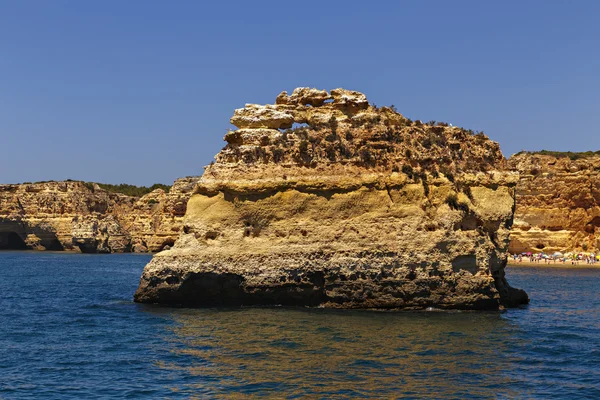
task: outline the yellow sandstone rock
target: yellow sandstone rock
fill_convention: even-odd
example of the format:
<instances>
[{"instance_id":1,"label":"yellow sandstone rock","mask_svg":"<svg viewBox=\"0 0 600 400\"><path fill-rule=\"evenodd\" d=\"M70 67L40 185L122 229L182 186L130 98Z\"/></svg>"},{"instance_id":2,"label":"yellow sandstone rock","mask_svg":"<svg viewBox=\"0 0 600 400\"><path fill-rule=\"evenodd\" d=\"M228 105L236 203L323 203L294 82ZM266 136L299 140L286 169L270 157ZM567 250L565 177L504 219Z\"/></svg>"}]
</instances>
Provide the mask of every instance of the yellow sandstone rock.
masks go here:
<instances>
[{"instance_id":1,"label":"yellow sandstone rock","mask_svg":"<svg viewBox=\"0 0 600 400\"><path fill-rule=\"evenodd\" d=\"M550 254L557 251L599 251L600 244L600 156L583 157L575 160L565 157L526 153L513 156L509 160L510 167L519 173L521 177L517 189L517 204L514 225L511 235L510 251L514 253L543 251Z\"/></svg>"},{"instance_id":2,"label":"yellow sandstone rock","mask_svg":"<svg viewBox=\"0 0 600 400\"><path fill-rule=\"evenodd\" d=\"M176 181L168 193L158 189L140 198L109 192L97 186L74 181L10 185L0 185L0 249L69 250L97 253L121 252L134 251L138 252L159 251L168 246L173 245L181 230L188 200L199 178L184 178Z\"/></svg>"},{"instance_id":3,"label":"yellow sandstone rock","mask_svg":"<svg viewBox=\"0 0 600 400\"><path fill-rule=\"evenodd\" d=\"M241 129L226 134L227 145L207 168L187 206L182 235L171 249L157 254L145 269L134 299L139 302L181 304L195 306L277 304L354 308L427 308L494 309L528 302L525 292L509 287L504 274L514 207L514 189L519 175L506 170L506 162L496 142L450 125L431 126L406 119L392 109L371 107L362 93L340 89L326 91L299 87L291 94L280 93L274 105L250 105L235 111L231 122Z\"/></svg>"}]
</instances>

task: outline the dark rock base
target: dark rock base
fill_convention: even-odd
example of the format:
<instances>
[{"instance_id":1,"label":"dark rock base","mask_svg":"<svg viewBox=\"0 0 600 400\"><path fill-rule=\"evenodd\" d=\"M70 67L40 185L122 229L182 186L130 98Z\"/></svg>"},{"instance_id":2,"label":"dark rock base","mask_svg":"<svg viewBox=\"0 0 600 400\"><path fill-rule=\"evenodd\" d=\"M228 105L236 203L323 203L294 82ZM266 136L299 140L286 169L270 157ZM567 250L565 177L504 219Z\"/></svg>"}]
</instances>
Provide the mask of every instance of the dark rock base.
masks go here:
<instances>
[{"instance_id":1,"label":"dark rock base","mask_svg":"<svg viewBox=\"0 0 600 400\"><path fill-rule=\"evenodd\" d=\"M402 265L392 258L363 258L323 259L319 264L311 260L288 260L287 264L297 264L283 268L284 260L246 260L245 264L218 265L199 262L192 257L179 256L175 260L168 257L156 257L146 268L134 297L136 302L195 307L276 305L341 308L389 309L425 309L431 307L443 309L480 310L495 310L505 307L515 307L528 302L527 294L522 290L511 288L504 278L499 288L492 275L482 274L474 275L467 271L444 270L436 266ZM279 268L266 268L267 261L274 262ZM262 265L253 269L250 264Z\"/></svg>"}]
</instances>

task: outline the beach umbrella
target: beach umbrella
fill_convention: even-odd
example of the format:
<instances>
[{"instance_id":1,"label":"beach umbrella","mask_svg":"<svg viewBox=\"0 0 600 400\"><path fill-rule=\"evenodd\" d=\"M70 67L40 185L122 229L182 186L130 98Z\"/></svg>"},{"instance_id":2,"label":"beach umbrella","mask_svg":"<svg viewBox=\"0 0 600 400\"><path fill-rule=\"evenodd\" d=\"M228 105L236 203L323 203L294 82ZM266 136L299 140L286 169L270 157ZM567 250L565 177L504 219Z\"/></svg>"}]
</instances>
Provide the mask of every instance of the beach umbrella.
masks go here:
<instances>
[{"instance_id":1,"label":"beach umbrella","mask_svg":"<svg viewBox=\"0 0 600 400\"><path fill-rule=\"evenodd\" d=\"M563 255L564 254L560 252L557 252L553 253L553 256L556 257L562 257Z\"/></svg>"},{"instance_id":2,"label":"beach umbrella","mask_svg":"<svg viewBox=\"0 0 600 400\"><path fill-rule=\"evenodd\" d=\"M533 254L531 252L527 252L526 254L527 256L531 256Z\"/></svg>"}]
</instances>

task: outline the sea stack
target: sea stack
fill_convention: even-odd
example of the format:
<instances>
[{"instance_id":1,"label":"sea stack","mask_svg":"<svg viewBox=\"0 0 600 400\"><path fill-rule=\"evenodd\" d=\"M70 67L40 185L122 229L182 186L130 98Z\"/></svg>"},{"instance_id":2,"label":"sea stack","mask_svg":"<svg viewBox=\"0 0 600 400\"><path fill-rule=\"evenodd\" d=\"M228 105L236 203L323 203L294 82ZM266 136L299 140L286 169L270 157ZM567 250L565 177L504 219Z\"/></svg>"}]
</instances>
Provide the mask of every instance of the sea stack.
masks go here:
<instances>
[{"instance_id":1,"label":"sea stack","mask_svg":"<svg viewBox=\"0 0 600 400\"><path fill-rule=\"evenodd\" d=\"M479 134L442 123L411 121L391 108L371 106L363 93L341 89L328 91L299 87L290 95L283 91L272 105L249 104L235 111L231 121L238 129L225 134L226 146L215 156L215 162L207 167L188 203L182 234L170 250L156 254L144 270L135 298L136 302L194 306L285 305L342 308L403 309L495 309L528 303L526 292L510 287L505 278L509 234L513 219L518 173L509 171L498 144Z\"/></svg>"}]
</instances>

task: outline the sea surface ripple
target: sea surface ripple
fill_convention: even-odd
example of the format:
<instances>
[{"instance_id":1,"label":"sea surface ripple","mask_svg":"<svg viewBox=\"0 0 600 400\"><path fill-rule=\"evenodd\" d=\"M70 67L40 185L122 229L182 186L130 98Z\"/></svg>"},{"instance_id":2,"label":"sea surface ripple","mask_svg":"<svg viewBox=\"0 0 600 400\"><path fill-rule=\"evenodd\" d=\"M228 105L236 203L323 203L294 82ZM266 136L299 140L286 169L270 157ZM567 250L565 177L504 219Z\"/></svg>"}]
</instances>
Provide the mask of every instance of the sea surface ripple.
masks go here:
<instances>
[{"instance_id":1,"label":"sea surface ripple","mask_svg":"<svg viewBox=\"0 0 600 400\"><path fill-rule=\"evenodd\" d=\"M0 252L0 398L62 399L125 398L246 398L250 397L297 398L481 398L600 399L600 269L577 268L509 267L507 276L512 285L526 289L532 300L528 307L501 312L387 312L286 308L186 309L141 305L131 302L143 267L151 257L146 255L91 255L31 252Z\"/></svg>"}]
</instances>

